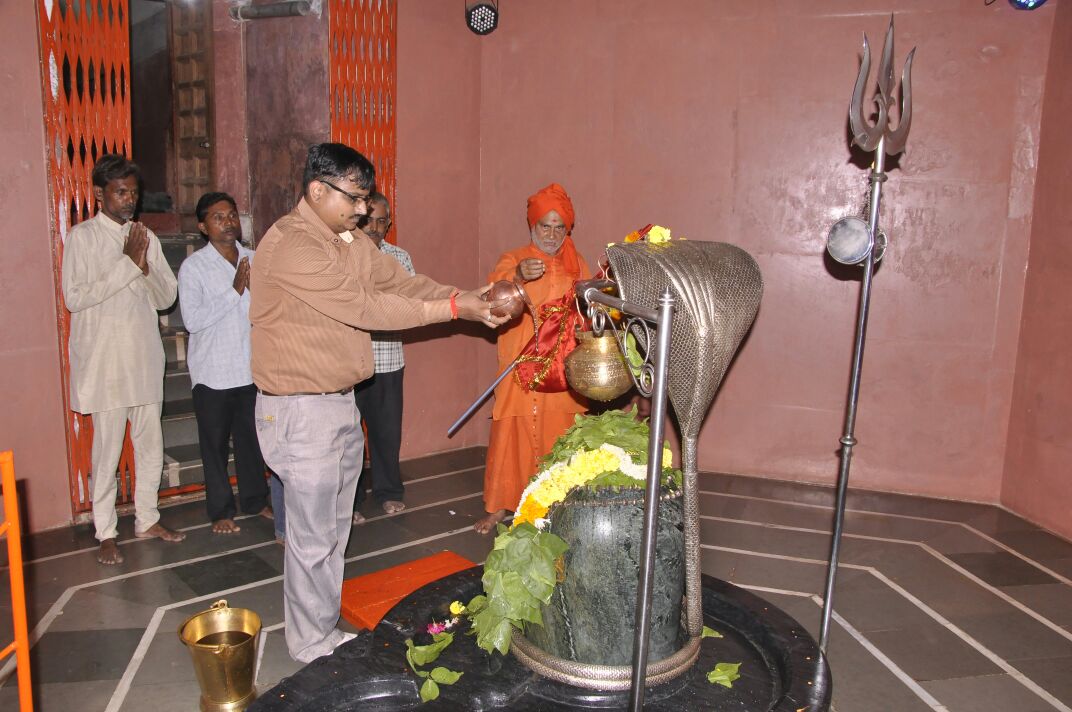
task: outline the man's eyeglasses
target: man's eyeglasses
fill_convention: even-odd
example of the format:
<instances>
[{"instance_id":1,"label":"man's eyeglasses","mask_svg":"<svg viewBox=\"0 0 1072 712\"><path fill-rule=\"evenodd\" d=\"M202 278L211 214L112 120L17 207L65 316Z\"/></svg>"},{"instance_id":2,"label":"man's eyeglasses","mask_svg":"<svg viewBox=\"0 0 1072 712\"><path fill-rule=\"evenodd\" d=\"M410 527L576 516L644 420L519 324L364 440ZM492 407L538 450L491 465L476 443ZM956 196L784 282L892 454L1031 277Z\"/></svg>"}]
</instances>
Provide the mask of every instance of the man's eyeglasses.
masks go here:
<instances>
[{"instance_id":1,"label":"man's eyeglasses","mask_svg":"<svg viewBox=\"0 0 1072 712\"><path fill-rule=\"evenodd\" d=\"M328 186L334 190L342 194L350 200L351 204L355 205L359 202L364 203L367 207L369 200L369 195L364 196L351 193L340 188L327 180L321 179L316 179L320 182Z\"/></svg>"},{"instance_id":2,"label":"man's eyeglasses","mask_svg":"<svg viewBox=\"0 0 1072 712\"><path fill-rule=\"evenodd\" d=\"M542 235L547 236L553 233L555 237L562 237L566 235L566 225L546 225L541 223L537 223L536 226L538 228Z\"/></svg>"}]
</instances>

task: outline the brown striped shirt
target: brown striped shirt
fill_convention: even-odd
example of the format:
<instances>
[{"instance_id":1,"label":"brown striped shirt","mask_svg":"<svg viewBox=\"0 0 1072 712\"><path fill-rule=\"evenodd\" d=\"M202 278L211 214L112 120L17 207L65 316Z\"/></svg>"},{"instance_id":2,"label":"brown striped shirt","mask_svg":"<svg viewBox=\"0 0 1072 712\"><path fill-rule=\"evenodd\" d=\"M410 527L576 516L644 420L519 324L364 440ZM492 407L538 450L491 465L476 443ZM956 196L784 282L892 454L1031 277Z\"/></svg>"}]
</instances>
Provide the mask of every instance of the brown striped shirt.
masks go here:
<instances>
[{"instance_id":1,"label":"brown striped shirt","mask_svg":"<svg viewBox=\"0 0 1072 712\"><path fill-rule=\"evenodd\" d=\"M349 234L336 235L314 212L303 198L292 212L276 222L261 239L251 269L250 308L253 379L260 390L280 395L342 391L372 376L374 367L369 331L391 331L451 320L449 298L454 289L421 275L410 276L393 257L382 254L371 240L358 231L348 243Z\"/></svg>"}]
</instances>

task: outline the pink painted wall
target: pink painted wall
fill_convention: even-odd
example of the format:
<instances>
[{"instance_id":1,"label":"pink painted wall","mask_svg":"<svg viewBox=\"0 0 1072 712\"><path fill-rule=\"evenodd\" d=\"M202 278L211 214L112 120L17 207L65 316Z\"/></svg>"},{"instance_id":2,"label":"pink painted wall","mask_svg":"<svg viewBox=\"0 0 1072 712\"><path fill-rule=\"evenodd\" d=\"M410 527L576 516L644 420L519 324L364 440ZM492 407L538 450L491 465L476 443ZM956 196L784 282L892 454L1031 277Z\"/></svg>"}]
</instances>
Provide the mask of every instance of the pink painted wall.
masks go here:
<instances>
[{"instance_id":1,"label":"pink painted wall","mask_svg":"<svg viewBox=\"0 0 1072 712\"><path fill-rule=\"evenodd\" d=\"M1070 98L1046 63L1068 70L1068 48L1050 40L1070 35L1067 2L1058 1L1030 14L972 0L925 0L738 3L538 0L504 4L501 28L484 39L468 33L454 1L399 0L399 243L411 251L419 270L464 288L479 283L501 251L525 243L524 200L533 190L554 179L570 189L578 211L577 242L591 262L605 244L652 220L684 236L733 242L755 254L768 287L759 318L704 428L700 451L703 468L824 483L834 481L858 284L828 270L822 258L823 237L831 221L860 207L866 172L851 162L845 139L845 113L863 30L879 43L890 9L898 15L898 61L917 45L916 116L908 153L891 173L883 218L893 246L877 276L852 485L1004 503L1057 530L1070 498L1059 477L1069 446L1055 425L1067 411L1067 384L1049 369L1064 358L1050 325L1068 320L1061 306L1040 312L1064 273L1068 213L1057 186L1067 185L1068 145L1056 118ZM31 526L38 530L70 519L48 230L35 22L27 3L5 3L0 10L6 73L16 109L0 118L7 189L0 194L12 237L0 261L6 297L0 305L0 331L21 334L18 345L0 344L0 376L14 404L0 411L0 447L15 447L20 476L29 482ZM327 136L327 112L315 111L327 61L322 20L290 18L246 25L250 209L261 216L260 231L291 204L305 144ZM408 348L405 457L487 441L487 408L452 441L444 429L495 373L492 342L442 327L418 333ZM1033 194L1041 124L1044 149L1064 158L1042 163L1041 190ZM1036 246L1024 290L1029 238Z\"/></svg>"},{"instance_id":2,"label":"pink painted wall","mask_svg":"<svg viewBox=\"0 0 1072 712\"><path fill-rule=\"evenodd\" d=\"M71 516L57 330L48 201L37 24L33 2L0 3L0 46L4 51L0 80L5 89L7 107L0 115L0 146L4 146L0 169L0 214L4 214L3 249L0 253L0 283L3 289L0 310L0 450L14 450L16 474L25 511L24 531L44 529L67 523Z\"/></svg>"},{"instance_id":3,"label":"pink painted wall","mask_svg":"<svg viewBox=\"0 0 1072 712\"><path fill-rule=\"evenodd\" d=\"M500 29L483 39L467 33L452 4L402 1L401 97L430 91L429 116L413 117L414 106L400 103L400 116L425 128L470 119L470 55L457 50L479 42L479 168L477 276L485 274L501 251L525 243L524 205L527 194L554 179L571 191L578 213L576 242L591 262L606 244L653 220L691 238L734 242L757 257L767 284L761 314L702 431L700 464L705 469L832 483L847 387L858 283L825 267L824 236L833 220L860 209L867 176L846 147L846 113L864 30L879 46L891 9L897 14L899 61L916 45L916 116L907 154L891 174L882 218L893 245L876 279L852 485L993 502L1000 496L1031 215L1041 104L1055 3L1030 14L972 0L924 1L714 3L705 0L653 3L636 0L579 3L560 0L504 4ZM417 197L466 206L466 183L450 176ZM402 131L400 149L415 154L411 141L428 148L421 167L457 148ZM478 350L481 383L494 374L492 349ZM460 244L468 224L454 228L454 212L438 229ZM435 82L449 73L464 80L442 88Z\"/></svg>"},{"instance_id":4,"label":"pink painted wall","mask_svg":"<svg viewBox=\"0 0 1072 712\"><path fill-rule=\"evenodd\" d=\"M1001 501L1013 511L1072 539L1072 430L1068 427L1072 419L1072 304L1068 297L1068 286L1072 280L1072 204L1069 200L1069 190L1072 185L1072 139L1068 131L1072 102L1072 3L1061 1L1056 6L1043 109L1030 250Z\"/></svg>"},{"instance_id":5,"label":"pink painted wall","mask_svg":"<svg viewBox=\"0 0 1072 712\"><path fill-rule=\"evenodd\" d=\"M410 252L417 271L464 289L474 288L483 277L477 268L483 249L479 237L481 149L481 41L465 29L459 5L452 2L411 2L403 0L398 3L398 131L396 224L398 244ZM485 386L487 374L476 367L479 355L495 351L488 329L462 323L415 331L407 334L403 457L487 443L489 404L452 439L446 439L446 429Z\"/></svg>"}]
</instances>

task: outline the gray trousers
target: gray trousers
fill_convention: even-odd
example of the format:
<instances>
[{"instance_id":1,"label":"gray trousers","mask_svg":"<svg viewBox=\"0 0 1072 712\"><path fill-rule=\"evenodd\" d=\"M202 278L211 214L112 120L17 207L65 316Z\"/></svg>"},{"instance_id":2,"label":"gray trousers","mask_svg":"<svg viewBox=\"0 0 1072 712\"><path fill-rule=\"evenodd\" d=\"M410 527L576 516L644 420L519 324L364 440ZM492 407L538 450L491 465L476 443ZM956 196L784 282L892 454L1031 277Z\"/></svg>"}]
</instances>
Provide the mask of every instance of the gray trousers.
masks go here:
<instances>
[{"instance_id":1,"label":"gray trousers","mask_svg":"<svg viewBox=\"0 0 1072 712\"><path fill-rule=\"evenodd\" d=\"M145 532L159 521L158 494L163 464L163 445L161 423L161 402L139 406L127 407L93 413L92 478L93 517L96 539L101 540L117 538L117 517L115 504L117 493L116 473L120 458L128 419L131 427L131 438L134 452L135 480L134 498L135 510L135 532Z\"/></svg>"},{"instance_id":2,"label":"gray trousers","mask_svg":"<svg viewBox=\"0 0 1072 712\"><path fill-rule=\"evenodd\" d=\"M257 395L256 426L264 461L284 483L286 519L286 545L284 579L285 636L291 657L300 662L309 662L332 651L344 641L343 633L336 628L340 611L345 551L352 527L353 502L364 453L360 417L352 394L339 395L283 396Z\"/></svg>"}]
</instances>

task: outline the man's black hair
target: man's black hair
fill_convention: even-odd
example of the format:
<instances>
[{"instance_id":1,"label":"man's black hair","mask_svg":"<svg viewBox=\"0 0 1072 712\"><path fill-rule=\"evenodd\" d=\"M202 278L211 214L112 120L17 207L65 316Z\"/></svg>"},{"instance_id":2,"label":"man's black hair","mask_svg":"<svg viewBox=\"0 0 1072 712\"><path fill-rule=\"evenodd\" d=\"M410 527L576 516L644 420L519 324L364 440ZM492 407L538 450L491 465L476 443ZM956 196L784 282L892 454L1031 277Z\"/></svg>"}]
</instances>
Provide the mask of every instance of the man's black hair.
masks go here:
<instances>
[{"instance_id":1,"label":"man's black hair","mask_svg":"<svg viewBox=\"0 0 1072 712\"><path fill-rule=\"evenodd\" d=\"M332 180L352 179L361 189L373 190L375 184L375 170L373 164L364 156L353 148L341 143L323 143L310 146L303 175L303 192L307 192L310 183L321 178Z\"/></svg>"},{"instance_id":2,"label":"man's black hair","mask_svg":"<svg viewBox=\"0 0 1072 712\"><path fill-rule=\"evenodd\" d=\"M221 201L226 201L237 211L237 205L235 199L227 193L223 192L210 192L202 195L196 204L195 211L196 216L199 223L204 221L207 216L209 207Z\"/></svg>"},{"instance_id":3,"label":"man's black hair","mask_svg":"<svg viewBox=\"0 0 1072 712\"><path fill-rule=\"evenodd\" d=\"M92 184L96 187L104 188L113 180L126 178L130 176L136 176L141 182L141 175L139 167L132 161L120 154L104 154L97 160L92 171Z\"/></svg>"}]
</instances>

